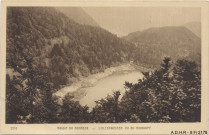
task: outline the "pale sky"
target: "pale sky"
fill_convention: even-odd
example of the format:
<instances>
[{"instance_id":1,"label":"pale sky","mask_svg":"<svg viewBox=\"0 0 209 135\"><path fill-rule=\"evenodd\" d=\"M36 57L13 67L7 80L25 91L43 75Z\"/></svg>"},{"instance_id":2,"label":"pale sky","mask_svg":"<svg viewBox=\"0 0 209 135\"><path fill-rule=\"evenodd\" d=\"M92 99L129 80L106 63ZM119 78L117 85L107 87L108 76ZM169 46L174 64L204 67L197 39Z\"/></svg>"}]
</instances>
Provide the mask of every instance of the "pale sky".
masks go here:
<instances>
[{"instance_id":1,"label":"pale sky","mask_svg":"<svg viewBox=\"0 0 209 135\"><path fill-rule=\"evenodd\" d=\"M118 35L119 36L123 36L128 34L129 33L146 29L151 27L172 26L177 26L182 25L189 22L200 22L201 20L201 13L200 8L184 7L176 7L172 8L164 7L114 7L84 7L83 9L102 27L113 33Z\"/></svg>"}]
</instances>

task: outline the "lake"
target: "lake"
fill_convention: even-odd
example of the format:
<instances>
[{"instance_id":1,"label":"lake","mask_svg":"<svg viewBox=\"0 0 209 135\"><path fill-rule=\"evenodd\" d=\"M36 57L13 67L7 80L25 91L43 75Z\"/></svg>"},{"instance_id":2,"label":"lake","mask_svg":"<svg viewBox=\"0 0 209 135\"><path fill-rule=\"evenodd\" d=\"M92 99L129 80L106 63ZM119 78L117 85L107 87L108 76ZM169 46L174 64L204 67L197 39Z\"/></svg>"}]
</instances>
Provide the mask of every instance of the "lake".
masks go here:
<instances>
[{"instance_id":1,"label":"lake","mask_svg":"<svg viewBox=\"0 0 209 135\"><path fill-rule=\"evenodd\" d=\"M129 64L109 68L102 72L88 76L89 77L82 78L78 81L69 86L67 86L56 92L56 95L61 97L62 99L67 93L71 92L74 96L76 100L80 101L80 104L84 106L85 105L89 106L91 110L95 105L95 101L102 99L100 98L105 98L108 94L112 96L113 91L119 90L121 93L121 98L125 91L126 91L124 87L125 81L136 83L137 83L139 78L140 80L143 76L141 72L133 67L133 66Z\"/></svg>"}]
</instances>

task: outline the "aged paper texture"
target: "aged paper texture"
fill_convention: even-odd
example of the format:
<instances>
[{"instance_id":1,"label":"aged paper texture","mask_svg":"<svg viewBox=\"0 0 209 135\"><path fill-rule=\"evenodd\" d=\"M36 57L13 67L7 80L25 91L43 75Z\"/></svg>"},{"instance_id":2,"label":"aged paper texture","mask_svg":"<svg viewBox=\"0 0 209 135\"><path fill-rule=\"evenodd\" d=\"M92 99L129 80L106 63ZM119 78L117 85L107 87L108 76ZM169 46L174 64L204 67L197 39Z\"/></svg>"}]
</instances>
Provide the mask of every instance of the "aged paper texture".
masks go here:
<instances>
[{"instance_id":1,"label":"aged paper texture","mask_svg":"<svg viewBox=\"0 0 209 135\"><path fill-rule=\"evenodd\" d=\"M48 0L44 1L39 0L33 1L23 0L2 1L0 61L0 108L0 134L192 134L208 134L208 73L209 69L208 65L209 35L209 7L208 2L200 1L164 1L159 2L153 1L72 1L63 0L59 1Z\"/></svg>"}]
</instances>

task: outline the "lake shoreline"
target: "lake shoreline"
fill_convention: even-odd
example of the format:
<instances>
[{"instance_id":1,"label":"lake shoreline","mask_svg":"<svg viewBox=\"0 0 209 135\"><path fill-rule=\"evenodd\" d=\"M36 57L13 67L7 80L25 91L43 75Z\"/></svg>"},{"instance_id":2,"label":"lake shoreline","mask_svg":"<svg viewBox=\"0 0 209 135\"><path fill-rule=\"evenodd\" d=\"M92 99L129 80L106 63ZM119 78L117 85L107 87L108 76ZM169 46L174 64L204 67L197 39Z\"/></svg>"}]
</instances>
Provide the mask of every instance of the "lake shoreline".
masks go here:
<instances>
[{"instance_id":1,"label":"lake shoreline","mask_svg":"<svg viewBox=\"0 0 209 135\"><path fill-rule=\"evenodd\" d=\"M71 93L75 93L77 91L87 88L95 86L97 82L98 82L102 79L106 79L105 78L110 76L116 73L123 73L133 71L146 72L150 70L151 69L149 69L135 65L132 63L126 63L118 66L114 66L106 69L102 72L101 72L87 76L88 77L81 77L77 79L78 80L74 82L70 85L63 86L61 89L54 93L54 94L62 99L66 94Z\"/></svg>"}]
</instances>

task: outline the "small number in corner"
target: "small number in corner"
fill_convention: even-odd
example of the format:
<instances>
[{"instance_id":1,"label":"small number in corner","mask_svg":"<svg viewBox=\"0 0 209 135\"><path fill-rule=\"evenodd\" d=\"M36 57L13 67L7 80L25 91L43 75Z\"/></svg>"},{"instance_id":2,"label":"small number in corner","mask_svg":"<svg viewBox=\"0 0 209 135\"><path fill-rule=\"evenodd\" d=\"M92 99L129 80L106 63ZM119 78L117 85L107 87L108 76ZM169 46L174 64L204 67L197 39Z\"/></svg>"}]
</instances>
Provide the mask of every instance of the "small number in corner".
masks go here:
<instances>
[{"instance_id":1,"label":"small number in corner","mask_svg":"<svg viewBox=\"0 0 209 135\"><path fill-rule=\"evenodd\" d=\"M17 127L10 127L11 130L17 130Z\"/></svg>"}]
</instances>

